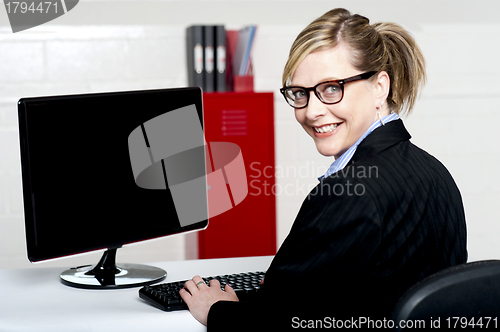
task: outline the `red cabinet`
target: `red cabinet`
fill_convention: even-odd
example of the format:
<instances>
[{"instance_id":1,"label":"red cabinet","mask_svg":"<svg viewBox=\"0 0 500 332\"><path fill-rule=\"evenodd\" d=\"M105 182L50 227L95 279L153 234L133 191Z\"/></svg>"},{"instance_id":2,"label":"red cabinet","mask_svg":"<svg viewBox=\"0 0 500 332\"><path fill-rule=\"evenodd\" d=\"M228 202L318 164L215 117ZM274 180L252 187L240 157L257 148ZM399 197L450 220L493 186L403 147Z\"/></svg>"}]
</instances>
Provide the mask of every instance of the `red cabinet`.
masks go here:
<instances>
[{"instance_id":1,"label":"red cabinet","mask_svg":"<svg viewBox=\"0 0 500 332\"><path fill-rule=\"evenodd\" d=\"M207 93L203 94L204 112L205 136L206 142L228 142L235 143L240 147L245 167L248 186L248 193L243 201L225 212L209 219L209 225L207 229L198 233L198 255L199 259L272 255L276 253L275 167L274 146L274 118L273 93Z\"/></svg>"}]
</instances>

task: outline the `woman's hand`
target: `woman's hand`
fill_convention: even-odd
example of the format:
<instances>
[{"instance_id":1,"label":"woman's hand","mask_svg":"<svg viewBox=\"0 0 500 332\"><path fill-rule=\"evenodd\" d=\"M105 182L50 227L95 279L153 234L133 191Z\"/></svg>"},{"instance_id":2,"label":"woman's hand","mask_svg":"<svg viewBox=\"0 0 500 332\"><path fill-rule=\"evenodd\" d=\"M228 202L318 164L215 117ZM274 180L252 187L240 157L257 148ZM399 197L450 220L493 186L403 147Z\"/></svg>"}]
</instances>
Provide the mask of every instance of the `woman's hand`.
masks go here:
<instances>
[{"instance_id":1,"label":"woman's hand","mask_svg":"<svg viewBox=\"0 0 500 332\"><path fill-rule=\"evenodd\" d=\"M225 285L225 291L221 290L219 281L214 279L209 281L209 287L200 276L196 276L185 283L184 288L179 291L181 298L186 302L193 317L204 325L207 325L208 314L211 306L215 303L221 300L230 301L238 301L238 297L233 289L230 285Z\"/></svg>"}]
</instances>

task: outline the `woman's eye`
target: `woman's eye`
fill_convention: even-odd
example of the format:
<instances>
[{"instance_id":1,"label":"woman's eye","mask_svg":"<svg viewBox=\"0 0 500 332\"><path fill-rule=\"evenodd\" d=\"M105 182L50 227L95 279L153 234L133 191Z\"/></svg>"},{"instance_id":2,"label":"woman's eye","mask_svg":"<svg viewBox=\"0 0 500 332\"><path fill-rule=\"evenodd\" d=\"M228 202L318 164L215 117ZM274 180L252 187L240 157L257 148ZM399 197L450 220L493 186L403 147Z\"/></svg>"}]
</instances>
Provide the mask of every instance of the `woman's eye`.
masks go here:
<instances>
[{"instance_id":1,"label":"woman's eye","mask_svg":"<svg viewBox=\"0 0 500 332\"><path fill-rule=\"evenodd\" d=\"M328 94L335 94L339 92L340 90L340 86L335 84L331 84L324 87L323 93Z\"/></svg>"},{"instance_id":2,"label":"woman's eye","mask_svg":"<svg viewBox=\"0 0 500 332\"><path fill-rule=\"evenodd\" d=\"M304 90L299 89L294 91L293 92L293 96L295 100L305 98L306 96L306 94Z\"/></svg>"}]
</instances>

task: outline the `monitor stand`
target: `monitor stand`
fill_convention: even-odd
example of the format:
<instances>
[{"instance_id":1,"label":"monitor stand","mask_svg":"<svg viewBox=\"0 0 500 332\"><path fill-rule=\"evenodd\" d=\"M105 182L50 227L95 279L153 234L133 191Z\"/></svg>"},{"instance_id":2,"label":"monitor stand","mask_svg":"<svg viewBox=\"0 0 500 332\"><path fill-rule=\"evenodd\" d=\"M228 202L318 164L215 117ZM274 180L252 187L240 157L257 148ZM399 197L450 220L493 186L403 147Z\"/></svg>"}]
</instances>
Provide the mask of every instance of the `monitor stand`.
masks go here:
<instances>
[{"instance_id":1,"label":"monitor stand","mask_svg":"<svg viewBox=\"0 0 500 332\"><path fill-rule=\"evenodd\" d=\"M151 284L162 281L166 277L167 273L162 269L152 266L137 264L125 264L115 265L117 248L112 248L104 252L98 264L94 266L89 265L69 269L63 272L60 276L62 283L69 286L88 289L113 289L137 287Z\"/></svg>"}]
</instances>

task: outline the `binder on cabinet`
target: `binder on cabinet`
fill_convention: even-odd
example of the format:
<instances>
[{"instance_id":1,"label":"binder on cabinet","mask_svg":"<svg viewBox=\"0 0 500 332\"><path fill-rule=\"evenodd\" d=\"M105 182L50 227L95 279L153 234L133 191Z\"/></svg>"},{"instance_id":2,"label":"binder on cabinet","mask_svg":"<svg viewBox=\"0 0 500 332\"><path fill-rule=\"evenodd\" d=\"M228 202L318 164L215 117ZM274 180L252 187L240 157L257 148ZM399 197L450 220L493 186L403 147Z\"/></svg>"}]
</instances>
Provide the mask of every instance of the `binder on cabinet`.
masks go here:
<instances>
[{"instance_id":1,"label":"binder on cabinet","mask_svg":"<svg viewBox=\"0 0 500 332\"><path fill-rule=\"evenodd\" d=\"M234 31L230 30L226 31L224 25L193 25L186 29L187 52L188 82L189 86L198 86L202 88L204 92L222 92L229 91L246 92L253 91L253 79L251 55L257 27L253 25Z\"/></svg>"},{"instance_id":2,"label":"binder on cabinet","mask_svg":"<svg viewBox=\"0 0 500 332\"><path fill-rule=\"evenodd\" d=\"M214 49L214 26L203 26L204 56L204 69L203 71L204 75L204 79L203 92L214 92L215 79L215 75L214 68L215 67L214 58L215 54Z\"/></svg>"},{"instance_id":3,"label":"binder on cabinet","mask_svg":"<svg viewBox=\"0 0 500 332\"><path fill-rule=\"evenodd\" d=\"M200 87L204 90L204 54L203 25L195 25L187 28L186 33L187 56L188 82L189 86L196 86Z\"/></svg>"},{"instance_id":4,"label":"binder on cabinet","mask_svg":"<svg viewBox=\"0 0 500 332\"><path fill-rule=\"evenodd\" d=\"M215 31L215 46L216 44L215 53L215 71L216 69L215 78L215 90L219 92L227 91L227 58L226 35L226 31L224 25L218 25L214 27Z\"/></svg>"}]
</instances>

